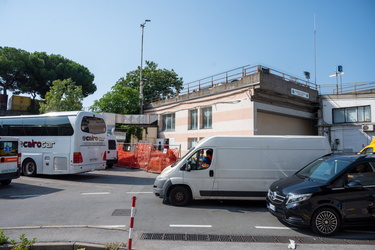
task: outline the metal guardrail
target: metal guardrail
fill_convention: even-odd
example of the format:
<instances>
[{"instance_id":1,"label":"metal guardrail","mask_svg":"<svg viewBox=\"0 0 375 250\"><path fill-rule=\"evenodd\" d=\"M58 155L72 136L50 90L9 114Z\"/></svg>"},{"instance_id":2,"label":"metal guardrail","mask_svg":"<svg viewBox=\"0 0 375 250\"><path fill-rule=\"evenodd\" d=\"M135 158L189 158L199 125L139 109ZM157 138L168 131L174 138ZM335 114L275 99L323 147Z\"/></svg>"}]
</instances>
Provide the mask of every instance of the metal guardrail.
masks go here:
<instances>
[{"instance_id":1,"label":"metal guardrail","mask_svg":"<svg viewBox=\"0 0 375 250\"><path fill-rule=\"evenodd\" d=\"M177 96L191 93L221 85L237 81L248 75L254 74L258 72L261 72L278 76L287 81L292 82L299 85L303 85L313 89L317 90L318 88L316 84L290 75L261 65L256 65L254 66L248 65L240 67L228 71L217 74L204 78L184 84L182 90L174 95L164 99L172 98ZM150 101L159 101L163 99L159 99Z\"/></svg>"},{"instance_id":2,"label":"metal guardrail","mask_svg":"<svg viewBox=\"0 0 375 250\"><path fill-rule=\"evenodd\" d=\"M261 65L249 66L251 65L247 65L242 67L237 68L221 73L208 77L198 80L184 84L184 89L178 94L185 94L217 86L240 80L245 76L253 74L261 71L265 73L272 74L280 77L284 80L293 82L297 84L301 84L317 90L317 86L313 83L284 73Z\"/></svg>"},{"instance_id":3,"label":"metal guardrail","mask_svg":"<svg viewBox=\"0 0 375 250\"><path fill-rule=\"evenodd\" d=\"M325 84L319 85L319 94L322 95L338 94L357 93L363 91L374 89L375 89L375 81L370 81L366 82L357 82L347 83L329 84Z\"/></svg>"}]
</instances>

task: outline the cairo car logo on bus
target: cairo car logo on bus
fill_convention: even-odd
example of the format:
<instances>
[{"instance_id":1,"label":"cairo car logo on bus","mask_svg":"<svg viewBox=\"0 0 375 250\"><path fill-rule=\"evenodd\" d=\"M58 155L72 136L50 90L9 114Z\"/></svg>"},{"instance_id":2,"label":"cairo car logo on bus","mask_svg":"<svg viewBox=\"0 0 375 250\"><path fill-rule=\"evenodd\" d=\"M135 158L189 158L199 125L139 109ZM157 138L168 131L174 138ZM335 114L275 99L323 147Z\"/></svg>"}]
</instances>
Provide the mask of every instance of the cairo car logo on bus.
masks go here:
<instances>
[{"instance_id":1,"label":"cairo car logo on bus","mask_svg":"<svg viewBox=\"0 0 375 250\"><path fill-rule=\"evenodd\" d=\"M104 141L105 138L103 137L93 136L94 135L90 136L83 136L82 139L84 141Z\"/></svg>"},{"instance_id":2,"label":"cairo car logo on bus","mask_svg":"<svg viewBox=\"0 0 375 250\"><path fill-rule=\"evenodd\" d=\"M28 148L52 148L54 146L55 142L49 141L37 141L31 140L33 141L20 141L21 147Z\"/></svg>"}]
</instances>

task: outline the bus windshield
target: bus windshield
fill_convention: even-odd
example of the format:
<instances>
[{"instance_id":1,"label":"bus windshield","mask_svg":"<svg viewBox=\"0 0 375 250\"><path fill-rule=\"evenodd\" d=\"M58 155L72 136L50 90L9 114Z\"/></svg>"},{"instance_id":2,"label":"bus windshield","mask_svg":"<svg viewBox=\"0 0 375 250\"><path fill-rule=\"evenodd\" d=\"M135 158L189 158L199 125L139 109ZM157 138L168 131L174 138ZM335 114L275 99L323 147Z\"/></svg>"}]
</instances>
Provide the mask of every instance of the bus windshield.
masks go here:
<instances>
[{"instance_id":1,"label":"bus windshield","mask_svg":"<svg viewBox=\"0 0 375 250\"><path fill-rule=\"evenodd\" d=\"M93 134L101 134L106 132L106 126L105 121L101 118L84 116L82 119L81 124L81 129L84 133L85 132Z\"/></svg>"}]
</instances>

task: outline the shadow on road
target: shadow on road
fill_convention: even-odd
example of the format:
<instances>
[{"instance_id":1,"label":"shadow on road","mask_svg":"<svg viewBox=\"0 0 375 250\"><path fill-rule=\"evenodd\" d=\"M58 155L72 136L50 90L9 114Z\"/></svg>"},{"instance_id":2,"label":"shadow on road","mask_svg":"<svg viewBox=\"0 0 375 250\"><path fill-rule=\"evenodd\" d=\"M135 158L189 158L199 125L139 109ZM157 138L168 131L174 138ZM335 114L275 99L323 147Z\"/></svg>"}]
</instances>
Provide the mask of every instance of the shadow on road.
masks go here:
<instances>
[{"instance_id":1,"label":"shadow on road","mask_svg":"<svg viewBox=\"0 0 375 250\"><path fill-rule=\"evenodd\" d=\"M68 175L39 175L35 178L51 179L65 181L78 182L87 183L106 184L129 185L153 185L156 175L151 173L136 169L132 170L115 168L116 169L108 169L100 171L96 171L85 173L76 174ZM139 172L144 172L140 173L145 176L139 176L140 174Z\"/></svg>"},{"instance_id":2,"label":"shadow on road","mask_svg":"<svg viewBox=\"0 0 375 250\"><path fill-rule=\"evenodd\" d=\"M62 191L63 189L54 188L41 186L37 185L26 184L20 183L16 183L18 184L12 184L8 186L0 186L0 200L3 199L25 199L46 195Z\"/></svg>"}]
</instances>

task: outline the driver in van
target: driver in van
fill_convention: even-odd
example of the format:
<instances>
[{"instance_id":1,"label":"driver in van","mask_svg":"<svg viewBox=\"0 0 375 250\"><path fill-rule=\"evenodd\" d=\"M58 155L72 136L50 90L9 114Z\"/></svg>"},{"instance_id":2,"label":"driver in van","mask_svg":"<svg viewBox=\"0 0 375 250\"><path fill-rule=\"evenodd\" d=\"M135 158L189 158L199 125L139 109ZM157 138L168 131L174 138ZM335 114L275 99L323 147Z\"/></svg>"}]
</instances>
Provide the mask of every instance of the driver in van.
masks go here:
<instances>
[{"instance_id":1,"label":"driver in van","mask_svg":"<svg viewBox=\"0 0 375 250\"><path fill-rule=\"evenodd\" d=\"M210 166L212 159L213 150L212 149L208 149L206 152L206 157L201 157L201 159L200 159L202 162L202 168L206 168Z\"/></svg>"}]
</instances>

